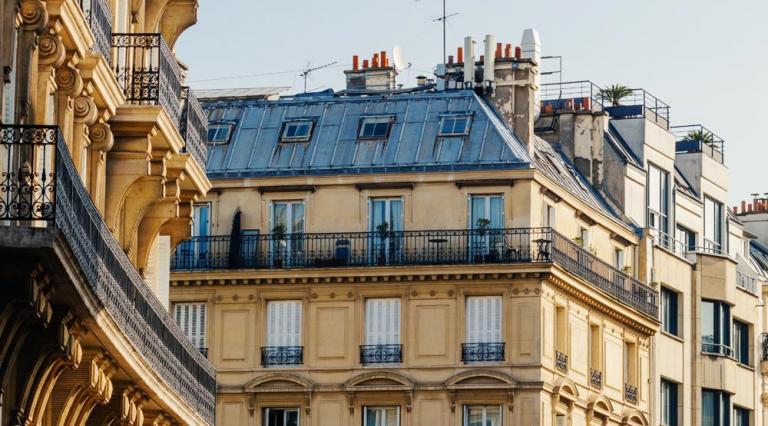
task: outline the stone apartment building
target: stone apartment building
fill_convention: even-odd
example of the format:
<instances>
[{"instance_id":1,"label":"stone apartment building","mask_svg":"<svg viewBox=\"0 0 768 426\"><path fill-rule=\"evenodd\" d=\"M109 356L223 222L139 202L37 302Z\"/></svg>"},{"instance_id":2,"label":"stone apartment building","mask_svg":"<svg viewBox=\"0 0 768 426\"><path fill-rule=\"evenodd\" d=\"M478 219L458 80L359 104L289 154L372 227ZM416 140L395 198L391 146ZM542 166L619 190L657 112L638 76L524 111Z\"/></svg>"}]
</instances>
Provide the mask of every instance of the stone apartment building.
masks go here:
<instances>
[{"instance_id":1,"label":"stone apartment building","mask_svg":"<svg viewBox=\"0 0 768 426\"><path fill-rule=\"evenodd\" d=\"M171 249L189 236L193 204L206 195L211 186L205 172L207 121L193 94L183 87L183 68L171 52L177 39L197 18L197 2L184 0L1 0L0 17L0 66L3 76L0 92L0 235L2 290L0 294L0 425L214 425L216 380L214 368L187 338L168 313L168 265Z\"/></svg>"},{"instance_id":2,"label":"stone apartment building","mask_svg":"<svg viewBox=\"0 0 768 426\"><path fill-rule=\"evenodd\" d=\"M763 425L759 341L763 329L761 289L766 276L746 222L724 207L728 190L723 141L702 126L671 126L670 107L643 89L634 89L617 99L589 81L540 85L538 34L527 29L518 48L486 36L480 61L470 38L445 65L437 65L434 81L421 77L415 87L397 89L397 71L383 51L362 62L355 56L345 90L280 97L276 88L201 93L209 125L207 172L213 189L194 206L193 237L177 246L172 256L170 293L173 315L191 339L216 366L218 373L217 425L454 425Z\"/></svg>"}]
</instances>

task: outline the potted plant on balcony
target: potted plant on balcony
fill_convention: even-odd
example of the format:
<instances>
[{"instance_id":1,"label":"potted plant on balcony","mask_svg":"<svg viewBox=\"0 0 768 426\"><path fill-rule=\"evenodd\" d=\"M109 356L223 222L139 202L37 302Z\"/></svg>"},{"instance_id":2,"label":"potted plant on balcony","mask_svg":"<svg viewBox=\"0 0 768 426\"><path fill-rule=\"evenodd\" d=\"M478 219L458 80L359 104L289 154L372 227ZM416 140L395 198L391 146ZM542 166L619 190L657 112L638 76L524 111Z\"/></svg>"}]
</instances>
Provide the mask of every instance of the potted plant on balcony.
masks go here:
<instances>
[{"instance_id":1,"label":"potted plant on balcony","mask_svg":"<svg viewBox=\"0 0 768 426\"><path fill-rule=\"evenodd\" d=\"M274 260L274 266L277 268L281 268L283 263L282 255L284 250L287 231L286 225L282 223L279 223L273 227L272 231L276 254Z\"/></svg>"},{"instance_id":2,"label":"potted plant on balcony","mask_svg":"<svg viewBox=\"0 0 768 426\"><path fill-rule=\"evenodd\" d=\"M605 101L610 102L612 106L619 106L621 105L620 101L624 98L632 94L632 90L626 86L619 84L614 84L604 89L601 89L599 93L600 97Z\"/></svg>"},{"instance_id":3,"label":"potted plant on balcony","mask_svg":"<svg viewBox=\"0 0 768 426\"><path fill-rule=\"evenodd\" d=\"M384 221L377 225L376 228L380 242L379 252L378 257L378 265L386 265L386 249L387 241L390 235L389 226L388 222Z\"/></svg>"},{"instance_id":4,"label":"potted plant on balcony","mask_svg":"<svg viewBox=\"0 0 768 426\"><path fill-rule=\"evenodd\" d=\"M685 138L691 141L697 141L706 144L712 144L714 139L713 134L703 129L695 129L697 130L692 130L688 132Z\"/></svg>"},{"instance_id":5,"label":"potted plant on balcony","mask_svg":"<svg viewBox=\"0 0 768 426\"><path fill-rule=\"evenodd\" d=\"M481 263L490 260L491 255L486 248L488 242L485 237L488 233L490 227L491 221L485 217L477 219L475 228L479 237L474 243L475 255L474 253L475 263Z\"/></svg>"}]
</instances>

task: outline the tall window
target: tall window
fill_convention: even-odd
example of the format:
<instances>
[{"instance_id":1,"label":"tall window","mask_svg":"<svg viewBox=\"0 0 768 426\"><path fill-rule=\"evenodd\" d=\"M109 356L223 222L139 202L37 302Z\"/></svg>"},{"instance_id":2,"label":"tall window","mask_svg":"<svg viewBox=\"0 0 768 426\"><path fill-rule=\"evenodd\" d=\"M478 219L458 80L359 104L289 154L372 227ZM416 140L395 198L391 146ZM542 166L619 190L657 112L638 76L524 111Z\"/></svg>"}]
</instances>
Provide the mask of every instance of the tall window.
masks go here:
<instances>
[{"instance_id":1,"label":"tall window","mask_svg":"<svg viewBox=\"0 0 768 426\"><path fill-rule=\"evenodd\" d=\"M266 342L268 347L297 347L302 345L301 340L301 334L302 310L301 301L292 300L288 301L269 301L267 305L267 338Z\"/></svg>"},{"instance_id":2,"label":"tall window","mask_svg":"<svg viewBox=\"0 0 768 426\"><path fill-rule=\"evenodd\" d=\"M363 421L363 426L399 426L400 408L396 406L384 407L371 407L365 406L363 412L364 416Z\"/></svg>"},{"instance_id":3,"label":"tall window","mask_svg":"<svg viewBox=\"0 0 768 426\"><path fill-rule=\"evenodd\" d=\"M173 314L174 319L186 336L198 350L205 352L206 348L206 303L175 303Z\"/></svg>"},{"instance_id":4,"label":"tall window","mask_svg":"<svg viewBox=\"0 0 768 426\"><path fill-rule=\"evenodd\" d=\"M212 260L210 254L212 247L208 237L210 233L210 213L211 209L209 203L202 203L200 204L195 204L193 208L193 220L191 234L193 240L181 244L177 250L182 250L184 254L184 259L190 261L190 266L202 268L207 267Z\"/></svg>"},{"instance_id":5,"label":"tall window","mask_svg":"<svg viewBox=\"0 0 768 426\"><path fill-rule=\"evenodd\" d=\"M501 406L495 405L490 406L464 406L464 416L463 426L502 426L502 413Z\"/></svg>"},{"instance_id":6,"label":"tall window","mask_svg":"<svg viewBox=\"0 0 768 426\"><path fill-rule=\"evenodd\" d=\"M299 408L264 408L264 426L299 426Z\"/></svg>"},{"instance_id":7,"label":"tall window","mask_svg":"<svg viewBox=\"0 0 768 426\"><path fill-rule=\"evenodd\" d=\"M402 361L400 348L400 318L401 302L399 298L372 298L366 300L365 325L365 347L361 349L361 362L365 364L388 363L397 363Z\"/></svg>"},{"instance_id":8,"label":"tall window","mask_svg":"<svg viewBox=\"0 0 768 426\"><path fill-rule=\"evenodd\" d=\"M303 201L276 201L272 204L271 227L271 231L273 235L273 257L281 262L298 262L304 247L303 234L305 231L305 209Z\"/></svg>"},{"instance_id":9,"label":"tall window","mask_svg":"<svg viewBox=\"0 0 768 426\"><path fill-rule=\"evenodd\" d=\"M679 336L678 317L678 293L665 287L661 288L662 327L663 331L672 335Z\"/></svg>"},{"instance_id":10,"label":"tall window","mask_svg":"<svg viewBox=\"0 0 768 426\"><path fill-rule=\"evenodd\" d=\"M473 255L481 255L496 254L500 255L503 248L503 235L497 231L489 231L504 228L503 199L502 195L472 195L470 198L469 228L474 231L472 235L472 251Z\"/></svg>"},{"instance_id":11,"label":"tall window","mask_svg":"<svg viewBox=\"0 0 768 426\"><path fill-rule=\"evenodd\" d=\"M554 205L548 203L544 203L543 210L542 226L546 227L550 227L554 228L556 225L556 209Z\"/></svg>"},{"instance_id":12,"label":"tall window","mask_svg":"<svg viewBox=\"0 0 768 426\"><path fill-rule=\"evenodd\" d=\"M209 235L210 231L210 203L202 203L200 204L195 204L193 214L194 218L192 226L192 237L203 237Z\"/></svg>"},{"instance_id":13,"label":"tall window","mask_svg":"<svg viewBox=\"0 0 768 426\"><path fill-rule=\"evenodd\" d=\"M702 426L730 426L730 395L722 391L707 389L702 389Z\"/></svg>"},{"instance_id":14,"label":"tall window","mask_svg":"<svg viewBox=\"0 0 768 426\"><path fill-rule=\"evenodd\" d=\"M723 242L723 204L709 197L705 196L704 225L704 245L705 249L715 251L724 251Z\"/></svg>"},{"instance_id":15,"label":"tall window","mask_svg":"<svg viewBox=\"0 0 768 426\"><path fill-rule=\"evenodd\" d=\"M567 325L568 325L566 308L563 306L556 306L555 311L555 350L560 353L567 354Z\"/></svg>"},{"instance_id":16,"label":"tall window","mask_svg":"<svg viewBox=\"0 0 768 426\"><path fill-rule=\"evenodd\" d=\"M733 326L734 356L741 364L750 365L750 351L749 324L733 319Z\"/></svg>"},{"instance_id":17,"label":"tall window","mask_svg":"<svg viewBox=\"0 0 768 426\"><path fill-rule=\"evenodd\" d=\"M687 251L696 251L696 233L680 225L677 225L676 230L676 236L675 238L677 243L674 248L676 253L680 255Z\"/></svg>"},{"instance_id":18,"label":"tall window","mask_svg":"<svg viewBox=\"0 0 768 426\"><path fill-rule=\"evenodd\" d=\"M732 355L731 340L730 332L731 328L730 311L730 306L722 302L707 300L702 300L701 305L701 328L702 352L712 354L728 356Z\"/></svg>"},{"instance_id":19,"label":"tall window","mask_svg":"<svg viewBox=\"0 0 768 426\"><path fill-rule=\"evenodd\" d=\"M734 411L733 409L734 417L734 423L733 421L734 426L750 426L750 410L746 409L747 408L739 407L734 405Z\"/></svg>"},{"instance_id":20,"label":"tall window","mask_svg":"<svg viewBox=\"0 0 768 426\"><path fill-rule=\"evenodd\" d=\"M616 269L622 270L625 268L626 264L625 254L625 250L624 249L616 248L614 251L614 265Z\"/></svg>"},{"instance_id":21,"label":"tall window","mask_svg":"<svg viewBox=\"0 0 768 426\"><path fill-rule=\"evenodd\" d=\"M379 261L379 263L387 263L395 261L399 257L401 250L402 239L391 233L403 230L403 199L400 197L396 198L371 198L369 201L369 232L371 232L371 256Z\"/></svg>"},{"instance_id":22,"label":"tall window","mask_svg":"<svg viewBox=\"0 0 768 426\"><path fill-rule=\"evenodd\" d=\"M665 379L661 379L661 426L678 426L678 384Z\"/></svg>"},{"instance_id":23,"label":"tall window","mask_svg":"<svg viewBox=\"0 0 768 426\"><path fill-rule=\"evenodd\" d=\"M495 343L502 342L502 296L475 296L466 298L466 327L467 343Z\"/></svg>"},{"instance_id":24,"label":"tall window","mask_svg":"<svg viewBox=\"0 0 768 426\"><path fill-rule=\"evenodd\" d=\"M8 81L3 82L2 101L0 104L0 109L2 110L2 114L0 114L0 122L7 124L11 124L15 123L16 89L16 60L18 46L17 35L15 31L10 41L12 47L9 58L12 61L5 67L11 71L8 75Z\"/></svg>"},{"instance_id":25,"label":"tall window","mask_svg":"<svg viewBox=\"0 0 768 426\"><path fill-rule=\"evenodd\" d=\"M580 228L578 239L579 237L579 243L581 247L588 250L590 246L590 235L589 228L583 227Z\"/></svg>"},{"instance_id":26,"label":"tall window","mask_svg":"<svg viewBox=\"0 0 768 426\"><path fill-rule=\"evenodd\" d=\"M652 164L649 164L648 169L648 226L657 230L665 234L669 233L668 227L669 207L669 174Z\"/></svg>"}]
</instances>

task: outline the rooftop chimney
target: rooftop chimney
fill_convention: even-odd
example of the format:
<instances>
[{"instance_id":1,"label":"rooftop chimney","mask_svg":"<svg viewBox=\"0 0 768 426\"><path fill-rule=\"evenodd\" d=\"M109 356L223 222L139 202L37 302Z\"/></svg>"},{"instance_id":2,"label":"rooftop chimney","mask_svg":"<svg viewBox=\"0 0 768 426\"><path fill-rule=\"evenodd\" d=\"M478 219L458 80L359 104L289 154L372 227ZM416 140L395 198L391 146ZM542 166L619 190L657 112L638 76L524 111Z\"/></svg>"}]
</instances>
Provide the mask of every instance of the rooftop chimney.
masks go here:
<instances>
[{"instance_id":1,"label":"rooftop chimney","mask_svg":"<svg viewBox=\"0 0 768 426\"><path fill-rule=\"evenodd\" d=\"M394 67L390 66L390 62L386 51L382 51L373 53L370 60L366 59L362 60L362 68L358 68L359 60L357 55L353 56L353 66L351 70L344 71L346 78L346 90L388 91L396 89L396 84L395 80L396 72Z\"/></svg>"}]
</instances>

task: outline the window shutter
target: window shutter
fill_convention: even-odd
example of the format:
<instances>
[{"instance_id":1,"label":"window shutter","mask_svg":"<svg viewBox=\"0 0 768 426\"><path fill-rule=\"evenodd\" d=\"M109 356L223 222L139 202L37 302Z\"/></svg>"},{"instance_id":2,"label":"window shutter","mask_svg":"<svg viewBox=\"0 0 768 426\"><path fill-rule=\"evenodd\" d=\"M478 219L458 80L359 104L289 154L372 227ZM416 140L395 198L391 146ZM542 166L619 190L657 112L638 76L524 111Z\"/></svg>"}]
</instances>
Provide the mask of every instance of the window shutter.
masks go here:
<instances>
[{"instance_id":1,"label":"window shutter","mask_svg":"<svg viewBox=\"0 0 768 426\"><path fill-rule=\"evenodd\" d=\"M206 303L179 303L174 306L174 319L186 336L196 348L205 348L206 309Z\"/></svg>"},{"instance_id":2,"label":"window shutter","mask_svg":"<svg viewBox=\"0 0 768 426\"><path fill-rule=\"evenodd\" d=\"M477 326L479 310L478 308L479 298L475 297L470 297L466 299L466 315L467 343L474 343L479 341L479 337L477 334L480 328Z\"/></svg>"},{"instance_id":3,"label":"window shutter","mask_svg":"<svg viewBox=\"0 0 768 426\"><path fill-rule=\"evenodd\" d=\"M389 337L388 344L400 344L400 299L392 299L389 301L390 307L390 316Z\"/></svg>"},{"instance_id":4,"label":"window shutter","mask_svg":"<svg viewBox=\"0 0 768 426\"><path fill-rule=\"evenodd\" d=\"M268 303L267 310L267 346L301 346L301 301L274 301Z\"/></svg>"},{"instance_id":5,"label":"window shutter","mask_svg":"<svg viewBox=\"0 0 768 426\"><path fill-rule=\"evenodd\" d=\"M502 322L502 301L501 296L485 296L481 297L468 297L466 301L467 343L491 343L502 342L501 324Z\"/></svg>"},{"instance_id":6,"label":"window shutter","mask_svg":"<svg viewBox=\"0 0 768 426\"><path fill-rule=\"evenodd\" d=\"M394 298L389 299L368 299L366 302L366 323L365 327L366 331L365 341L367 345L400 344L400 299Z\"/></svg>"},{"instance_id":7,"label":"window shutter","mask_svg":"<svg viewBox=\"0 0 768 426\"><path fill-rule=\"evenodd\" d=\"M366 302L366 345L373 345L377 344L377 335L376 322L378 307L378 300L374 299L368 299Z\"/></svg>"},{"instance_id":8,"label":"window shutter","mask_svg":"<svg viewBox=\"0 0 768 426\"><path fill-rule=\"evenodd\" d=\"M278 329L277 302L269 302L267 306L267 346L276 346L279 344L276 340L278 335L277 331Z\"/></svg>"}]
</instances>

